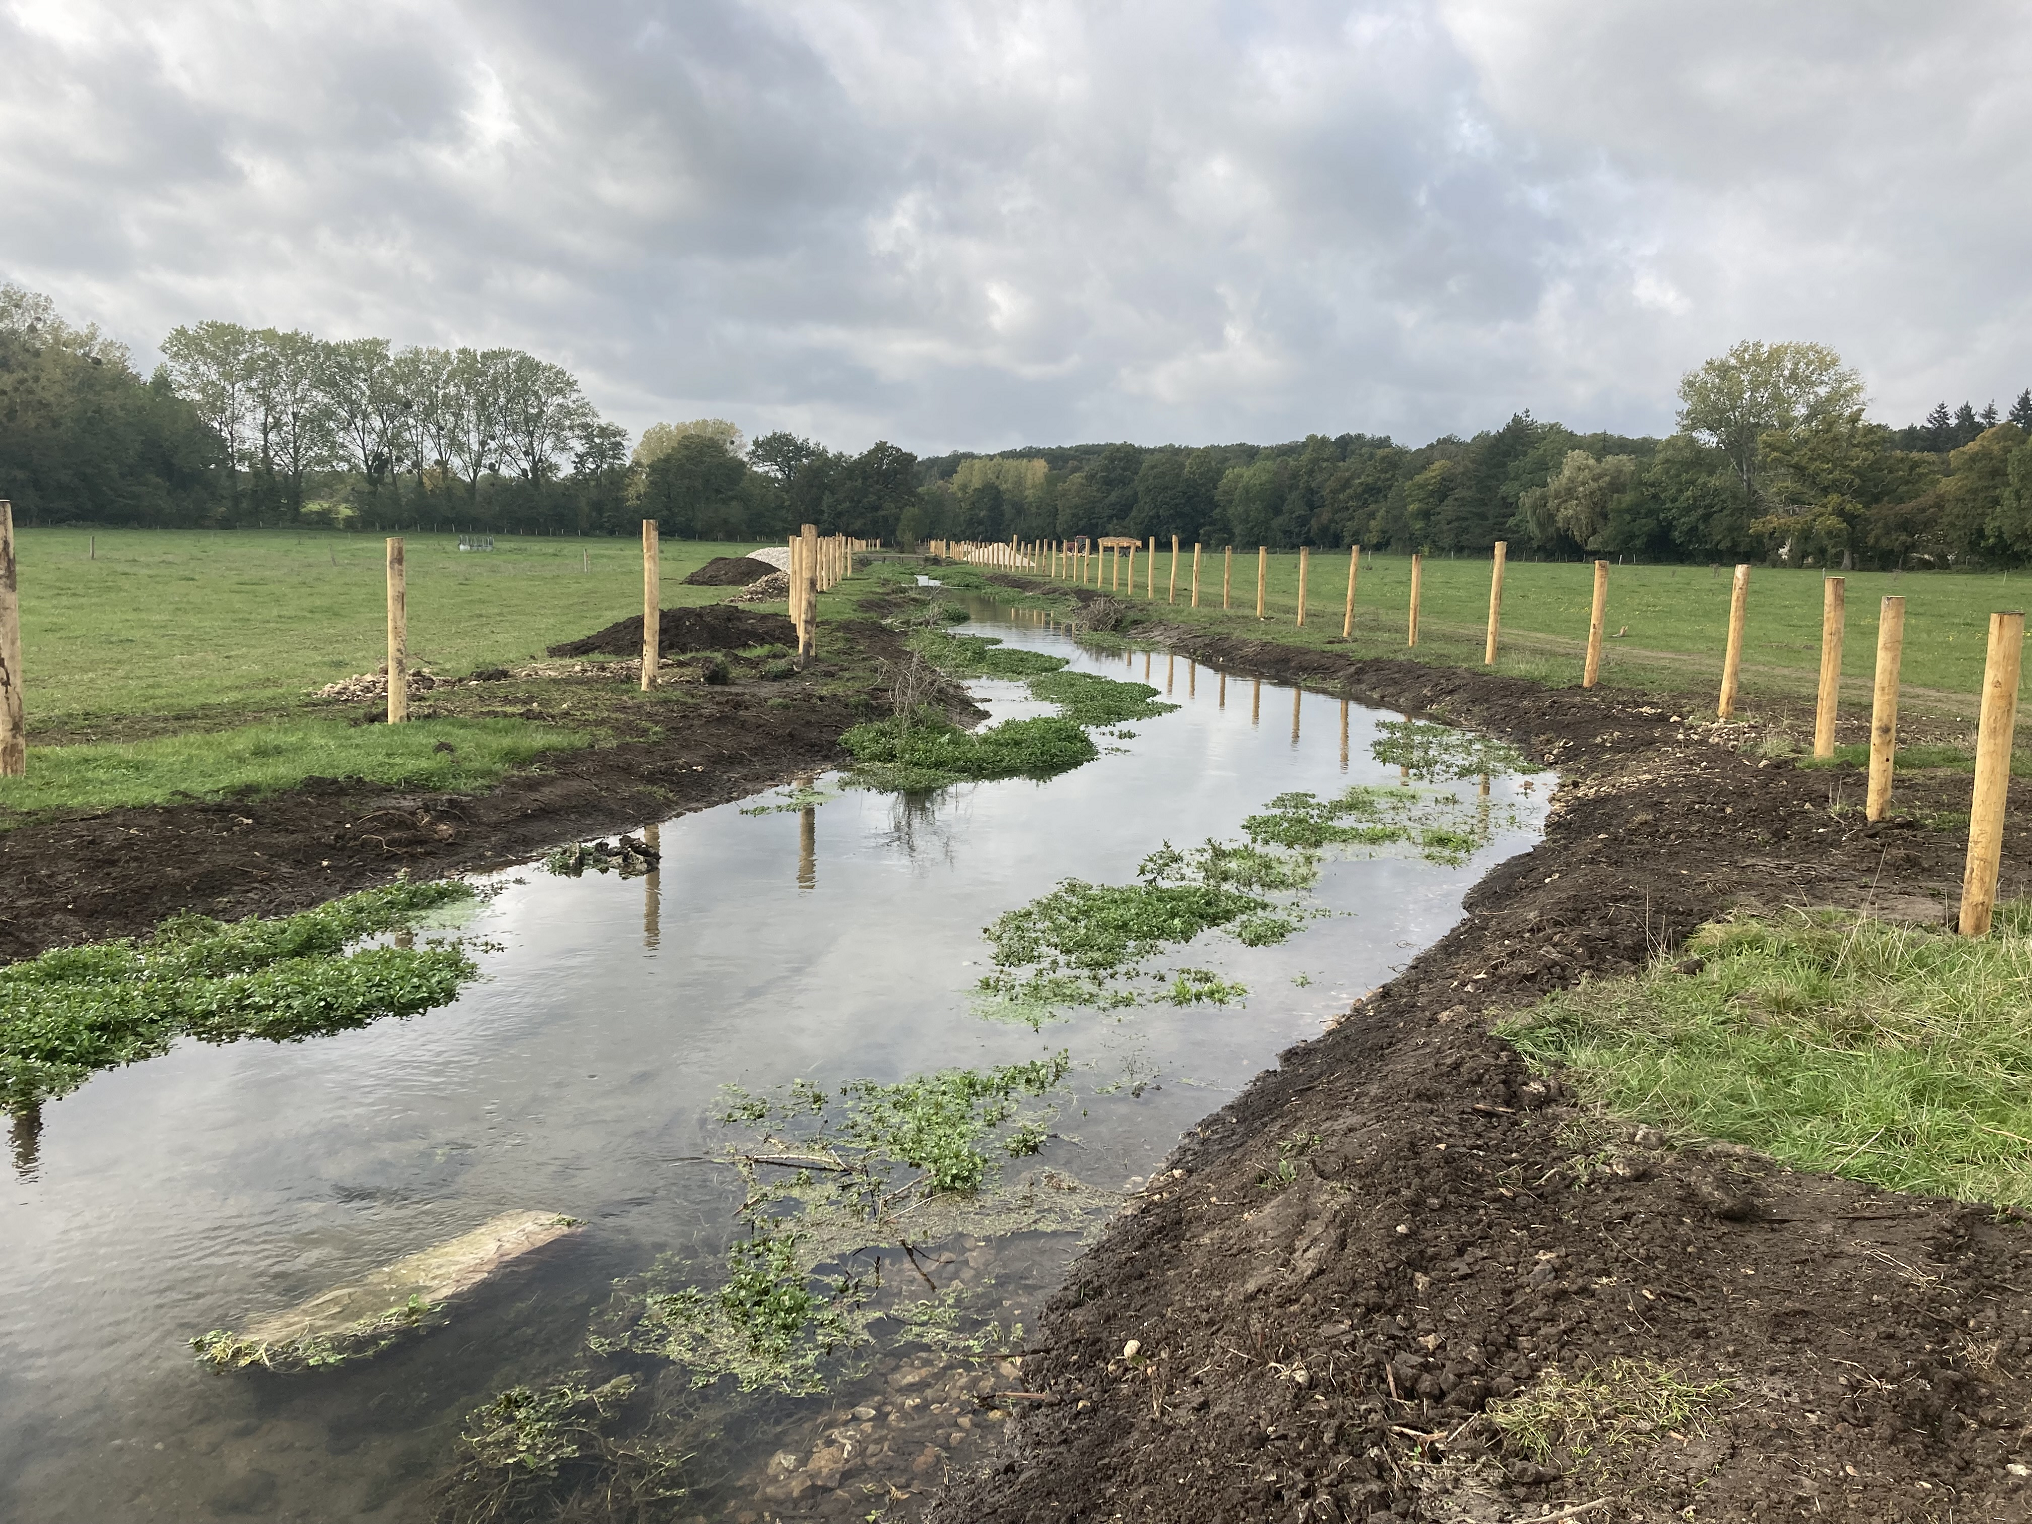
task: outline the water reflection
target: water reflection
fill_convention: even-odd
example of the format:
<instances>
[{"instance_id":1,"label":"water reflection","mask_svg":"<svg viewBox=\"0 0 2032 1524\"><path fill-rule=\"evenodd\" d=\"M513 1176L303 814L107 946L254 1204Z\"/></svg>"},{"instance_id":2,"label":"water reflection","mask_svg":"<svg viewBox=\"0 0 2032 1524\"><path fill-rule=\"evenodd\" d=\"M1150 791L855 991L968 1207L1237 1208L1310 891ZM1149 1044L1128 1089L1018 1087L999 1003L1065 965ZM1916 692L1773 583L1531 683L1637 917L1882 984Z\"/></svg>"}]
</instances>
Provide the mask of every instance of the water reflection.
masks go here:
<instances>
[{"instance_id":1,"label":"water reflection","mask_svg":"<svg viewBox=\"0 0 2032 1524\"><path fill-rule=\"evenodd\" d=\"M1245 817L1277 793L1388 779L1366 750L1379 715L1342 700L1339 736L1302 740L1302 695L1293 692L1293 740L1259 730L1264 682L1253 679L1249 726L1225 714L1226 673L1202 707L1190 658L1183 704L1059 779L967 785L916 799L835 789L830 777L799 777L795 790L646 827L663 859L639 887L613 876L558 880L526 867L497 877L479 931L485 974L448 1009L299 1044L180 1045L164 1058L99 1075L75 1094L11 1123L14 1168L34 1183L0 1208L0 1518L208 1521L222 1513L413 1522L429 1516L425 1482L452 1458L467 1414L505 1388L596 1366L585 1339L615 1286L667 1255L688 1284L719 1286L744 1195L731 1169L699 1163L724 1145L722 1084L822 1086L1074 1054L1065 1107L1079 1136L1020 1164L1104 1200L1153 1169L1182 1133L1269 1063L1455 922L1464 889L1530 833L1511 830L1462 870L1391 858L1330 864L1317 893L1327 915L1282 948L1196 942L1191 961L1251 990L1243 1006L1066 1012L1037 1031L974 1004L988 922L1069 878L1124 884L1157 842L1237 837ZM696 1402L719 1427L686 1506L707 1519L811 1511L855 1517L877 1504L811 1479L828 1434L852 1429L891 1518L911 1517L930 1479L990 1440L967 1383L1011 1378L915 1350L826 1398ZM455 1325L351 1369L303 1380L216 1378L194 1368L183 1339L297 1301L513 1209L571 1212L588 1226L500 1289L461 1306ZM961 1285L993 1320L1030 1322L1078 1246L1077 1230L1010 1236L963 1229L906 1251L878 1243L890 1288ZM1132 676L1073 644L1048 616L973 608L981 632L1071 658L1077 670ZM1021 685L984 683L977 690L992 715L1039 712ZM1482 797L1535 823L1544 799L1496 778ZM827 814L827 874L815 871L819 813ZM659 1394L683 1378L653 1366ZM685 934L661 949L666 914Z\"/></svg>"}]
</instances>

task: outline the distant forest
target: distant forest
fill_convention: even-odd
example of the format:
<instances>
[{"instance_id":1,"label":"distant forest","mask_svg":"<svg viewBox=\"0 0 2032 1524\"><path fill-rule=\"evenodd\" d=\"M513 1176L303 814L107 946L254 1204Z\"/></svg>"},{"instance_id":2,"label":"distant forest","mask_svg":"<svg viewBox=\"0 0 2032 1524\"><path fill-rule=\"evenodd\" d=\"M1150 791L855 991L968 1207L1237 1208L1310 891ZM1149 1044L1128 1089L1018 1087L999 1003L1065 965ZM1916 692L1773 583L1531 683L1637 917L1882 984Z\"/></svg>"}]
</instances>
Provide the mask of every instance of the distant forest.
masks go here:
<instances>
[{"instance_id":1,"label":"distant forest","mask_svg":"<svg viewBox=\"0 0 2032 1524\"><path fill-rule=\"evenodd\" d=\"M668 536L772 540L801 523L896 544L938 537L990 540L1118 533L1241 547L1347 547L1475 555L1506 539L1514 556L1704 562L1770 558L1797 565L2020 565L2032 560L2032 388L2008 408L1940 405L1922 422L1898 429L1865 419L1860 379L1822 345L1745 343L1688 374L1680 385L1679 431L1664 439L1581 433L1521 411L1495 429L1414 446L1355 432L1269 445L1073 445L920 458L885 442L853 455L780 431L749 441L722 419L656 425L636 441L598 415L569 371L520 351L407 347L210 322L174 330L161 345L166 362L144 379L120 342L65 322L46 297L0 286L0 496L14 501L17 522L224 527L295 525L382 531L406 528L626 535L651 516Z\"/></svg>"}]
</instances>

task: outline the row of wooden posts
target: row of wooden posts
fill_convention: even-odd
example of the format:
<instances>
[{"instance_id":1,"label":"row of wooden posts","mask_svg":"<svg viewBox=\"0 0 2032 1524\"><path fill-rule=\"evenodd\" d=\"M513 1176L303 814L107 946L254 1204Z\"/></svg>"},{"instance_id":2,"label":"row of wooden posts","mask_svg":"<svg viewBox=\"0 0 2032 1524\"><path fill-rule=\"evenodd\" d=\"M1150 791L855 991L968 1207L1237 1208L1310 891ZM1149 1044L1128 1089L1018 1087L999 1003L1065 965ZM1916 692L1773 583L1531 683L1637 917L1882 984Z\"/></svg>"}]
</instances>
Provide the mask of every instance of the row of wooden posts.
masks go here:
<instances>
[{"instance_id":1,"label":"row of wooden posts","mask_svg":"<svg viewBox=\"0 0 2032 1524\"><path fill-rule=\"evenodd\" d=\"M1990 927L1998 881L2026 619L2016 611L1991 614L1980 712L1969 840L1960 917L1963 935L1984 935ZM1146 553L1145 594L1154 602L1158 548L1154 535L1146 544L1120 536L1089 546L1073 542L933 542L931 550L947 558L1041 570L1049 577L1121 592L1124 578L1133 597L1136 553ZM1892 798L1905 599L1887 595L1879 612L1865 818L1880 821ZM0 499L0 776L24 776L26 758L17 577L11 504ZM809 524L789 540L789 603L801 667L813 656L817 597L851 572L853 554L868 544L842 535L822 536ZM1845 616L1845 579L1823 579L1824 607L1814 746L1816 758L1833 756ZM387 546L387 719L402 724L408 715L407 615L404 540L391 536ZM654 688L660 651L660 553L655 520L642 521L644 593L641 687ZM1717 714L1731 719L1737 701L1751 567L1735 567ZM1599 680L1609 563L1596 560L1583 686L1592 689ZM1497 662L1506 542L1494 545L1484 664ZM1423 558L1412 557L1406 646L1417 646ZM1361 549L1350 550L1341 634L1351 638ZM1255 616L1266 618L1268 547L1258 547ZM1309 550L1300 549L1297 624L1306 624ZM1172 536L1168 600L1177 603L1182 549L1179 536ZM1200 606L1202 545L1192 546L1189 605ZM1231 608L1234 552L1224 548L1222 609Z\"/></svg>"},{"instance_id":2,"label":"row of wooden posts","mask_svg":"<svg viewBox=\"0 0 2032 1524\"><path fill-rule=\"evenodd\" d=\"M1970 830L1959 925L1964 935L1984 936L1990 928L1998 882L2025 628L2023 611L1991 614L1978 732ZM947 545L941 552L959 558L1030 567L1059 580L1135 595L1137 552L1145 554L1145 597L1155 602L1158 542L1153 535L1145 542L1114 536L1084 545L1077 541ZM1885 596L1880 607L1873 694L1865 815L1872 822L1883 819L1892 798L1905 606L1903 596ZM1834 754L1845 614L1845 578L1826 577L1813 756L1826 760ZM1732 719L1738 696L1751 567L1742 563L1734 572L1717 716ZM1596 559L1582 687L1594 688L1599 681L1606 616L1609 562ZM1497 664L1507 543L1498 541L1493 551L1483 665ZM1423 557L1411 556L1406 645L1418 645ZM1348 558L1341 636L1351 638L1362 547L1354 545ZM1305 627L1308 612L1309 548L1299 549L1296 626ZM1258 546L1255 617L1267 619L1268 549ZM1177 604L1183 551L1180 537L1172 536L1167 581L1167 602ZM1200 607L1203 546L1194 544L1189 569L1189 607ZM1234 549L1223 548L1221 608L1232 607Z\"/></svg>"}]
</instances>

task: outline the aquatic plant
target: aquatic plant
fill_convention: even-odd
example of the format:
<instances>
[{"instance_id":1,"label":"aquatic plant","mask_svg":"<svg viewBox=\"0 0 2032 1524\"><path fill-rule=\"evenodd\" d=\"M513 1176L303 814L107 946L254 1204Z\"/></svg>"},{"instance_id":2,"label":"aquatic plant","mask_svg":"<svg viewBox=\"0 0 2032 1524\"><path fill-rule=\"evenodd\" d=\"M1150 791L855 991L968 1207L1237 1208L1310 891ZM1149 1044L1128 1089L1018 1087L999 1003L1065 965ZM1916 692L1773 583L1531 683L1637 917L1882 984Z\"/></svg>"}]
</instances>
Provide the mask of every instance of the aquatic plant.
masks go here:
<instances>
[{"instance_id":1,"label":"aquatic plant","mask_svg":"<svg viewBox=\"0 0 2032 1524\"><path fill-rule=\"evenodd\" d=\"M685 1496L681 1470L687 1457L650 1441L616 1434L639 1385L634 1376L622 1374L598 1386L582 1371L545 1386L513 1385L468 1415L460 1437L460 1457L453 1471L432 1486L436 1518L444 1524L491 1524L571 1518L640 1518Z\"/></svg>"},{"instance_id":2,"label":"aquatic plant","mask_svg":"<svg viewBox=\"0 0 2032 1524\"><path fill-rule=\"evenodd\" d=\"M840 742L857 760L848 780L859 787L906 793L928 791L962 781L1014 777L1046 778L1085 764L1099 753L1080 725L1055 717L1013 720L979 731L964 731L936 711L924 710L908 723L897 717L862 724L845 732Z\"/></svg>"},{"instance_id":3,"label":"aquatic plant","mask_svg":"<svg viewBox=\"0 0 2032 1524\"><path fill-rule=\"evenodd\" d=\"M169 918L151 936L57 949L0 969L0 1106L13 1111L68 1093L96 1071L162 1054L181 1035L222 1043L252 1036L283 1042L366 1025L386 1016L410 1016L449 1002L478 968L456 943L343 951L358 940L412 924L435 907L476 897L467 884L450 881L393 885L349 895L296 915L225 922L191 913Z\"/></svg>"},{"instance_id":4,"label":"aquatic plant","mask_svg":"<svg viewBox=\"0 0 2032 1524\"><path fill-rule=\"evenodd\" d=\"M1026 679L1054 672L1068 665L1066 659L1020 648L1006 647L998 636L956 636L942 629L930 629L911 637L912 646L937 668L954 678Z\"/></svg>"},{"instance_id":5,"label":"aquatic plant","mask_svg":"<svg viewBox=\"0 0 2032 1524\"><path fill-rule=\"evenodd\" d=\"M1377 738L1370 744L1371 755L1379 762L1406 768L1412 779L1430 782L1454 781L1477 776L1496 776L1534 771L1525 755L1509 743L1456 728L1413 720L1385 721L1376 723Z\"/></svg>"},{"instance_id":6,"label":"aquatic plant","mask_svg":"<svg viewBox=\"0 0 2032 1524\"><path fill-rule=\"evenodd\" d=\"M1176 710L1180 706L1157 698L1159 690L1150 685L1072 671L1055 671L1031 679L1027 685L1033 698L1057 705L1062 718L1086 727L1119 725L1127 721L1151 719Z\"/></svg>"}]
</instances>

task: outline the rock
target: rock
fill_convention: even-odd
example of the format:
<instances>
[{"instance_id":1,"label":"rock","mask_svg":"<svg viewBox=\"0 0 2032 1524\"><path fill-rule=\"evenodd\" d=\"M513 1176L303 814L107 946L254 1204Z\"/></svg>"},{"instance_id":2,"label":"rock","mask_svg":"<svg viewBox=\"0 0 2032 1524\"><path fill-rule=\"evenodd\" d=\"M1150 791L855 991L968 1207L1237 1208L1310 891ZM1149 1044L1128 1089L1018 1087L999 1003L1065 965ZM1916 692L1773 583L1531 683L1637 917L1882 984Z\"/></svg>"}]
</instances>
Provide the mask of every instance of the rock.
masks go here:
<instances>
[{"instance_id":1,"label":"rock","mask_svg":"<svg viewBox=\"0 0 2032 1524\"><path fill-rule=\"evenodd\" d=\"M839 1486L849 1456L844 1446L835 1445L824 1447L815 1451L803 1474L815 1485L828 1490Z\"/></svg>"},{"instance_id":2,"label":"rock","mask_svg":"<svg viewBox=\"0 0 2032 1524\"><path fill-rule=\"evenodd\" d=\"M202 1359L223 1370L257 1365L286 1372L372 1355L409 1334L442 1324L445 1304L491 1279L522 1258L577 1229L578 1221L547 1211L516 1211L499 1215L469 1231L335 1287L289 1310L253 1317L237 1331L216 1330L192 1342Z\"/></svg>"},{"instance_id":3,"label":"rock","mask_svg":"<svg viewBox=\"0 0 2032 1524\"><path fill-rule=\"evenodd\" d=\"M231 1517L269 1512L278 1488L276 1475L266 1471L252 1470L226 1484L207 1499L207 1504L214 1513Z\"/></svg>"},{"instance_id":4,"label":"rock","mask_svg":"<svg viewBox=\"0 0 2032 1524\"><path fill-rule=\"evenodd\" d=\"M913 1461L911 1469L913 1474L922 1477L942 1469L945 1458L943 1452L934 1446L927 1445Z\"/></svg>"}]
</instances>

